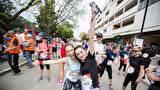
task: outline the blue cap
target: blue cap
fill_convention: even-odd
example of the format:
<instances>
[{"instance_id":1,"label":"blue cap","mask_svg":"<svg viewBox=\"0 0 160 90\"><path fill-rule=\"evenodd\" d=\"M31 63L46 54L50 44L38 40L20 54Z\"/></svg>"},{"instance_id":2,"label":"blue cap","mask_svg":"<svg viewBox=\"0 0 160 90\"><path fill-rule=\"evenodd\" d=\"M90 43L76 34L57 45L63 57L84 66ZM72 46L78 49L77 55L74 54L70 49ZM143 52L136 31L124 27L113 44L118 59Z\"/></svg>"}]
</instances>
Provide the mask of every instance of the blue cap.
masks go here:
<instances>
[{"instance_id":1,"label":"blue cap","mask_svg":"<svg viewBox=\"0 0 160 90\"><path fill-rule=\"evenodd\" d=\"M125 47L127 46L123 47L123 50L128 47Z\"/></svg>"}]
</instances>

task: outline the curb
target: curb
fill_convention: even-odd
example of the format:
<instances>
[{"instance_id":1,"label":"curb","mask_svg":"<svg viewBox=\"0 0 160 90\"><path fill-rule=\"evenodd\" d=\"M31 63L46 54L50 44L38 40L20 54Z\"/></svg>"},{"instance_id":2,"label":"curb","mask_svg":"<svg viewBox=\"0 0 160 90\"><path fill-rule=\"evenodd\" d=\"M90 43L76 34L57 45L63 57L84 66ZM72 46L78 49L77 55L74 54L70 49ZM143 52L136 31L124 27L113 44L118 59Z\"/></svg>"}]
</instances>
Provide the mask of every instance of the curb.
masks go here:
<instances>
[{"instance_id":1,"label":"curb","mask_svg":"<svg viewBox=\"0 0 160 90\"><path fill-rule=\"evenodd\" d=\"M141 79L140 81L146 85L150 86L149 85L151 84L145 81L146 80ZM114 64L117 66L120 66L115 63Z\"/></svg>"},{"instance_id":2,"label":"curb","mask_svg":"<svg viewBox=\"0 0 160 90\"><path fill-rule=\"evenodd\" d=\"M10 72L11 70L11 68L6 68L8 69L5 69L1 71L0 72L0 76L1 76ZM27 64L27 61L25 61L21 63L20 62L19 67L25 66L23 65ZM34 60L36 58L31 59Z\"/></svg>"}]
</instances>

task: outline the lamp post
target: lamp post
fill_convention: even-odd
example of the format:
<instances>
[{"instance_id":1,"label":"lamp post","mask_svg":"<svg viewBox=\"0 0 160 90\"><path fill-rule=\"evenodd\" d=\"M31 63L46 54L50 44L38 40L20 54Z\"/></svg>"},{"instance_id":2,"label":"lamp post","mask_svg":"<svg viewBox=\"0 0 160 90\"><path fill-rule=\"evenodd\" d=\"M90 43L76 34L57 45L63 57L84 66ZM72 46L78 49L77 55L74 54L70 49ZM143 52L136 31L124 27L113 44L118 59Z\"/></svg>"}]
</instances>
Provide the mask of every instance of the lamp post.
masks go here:
<instances>
[{"instance_id":1,"label":"lamp post","mask_svg":"<svg viewBox=\"0 0 160 90\"><path fill-rule=\"evenodd\" d=\"M149 0L147 0L147 2L145 10L144 16L141 28L140 39L142 39L143 31L145 20L148 8Z\"/></svg>"}]
</instances>

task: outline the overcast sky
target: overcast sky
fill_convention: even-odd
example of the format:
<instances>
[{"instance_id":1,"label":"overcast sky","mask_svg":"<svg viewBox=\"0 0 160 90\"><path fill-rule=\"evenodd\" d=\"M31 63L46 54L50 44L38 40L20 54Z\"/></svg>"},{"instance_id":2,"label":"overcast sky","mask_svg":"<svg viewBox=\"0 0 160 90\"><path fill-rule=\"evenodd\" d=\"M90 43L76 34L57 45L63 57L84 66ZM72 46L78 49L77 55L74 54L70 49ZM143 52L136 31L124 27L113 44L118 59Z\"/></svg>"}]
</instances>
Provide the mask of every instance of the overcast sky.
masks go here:
<instances>
[{"instance_id":1,"label":"overcast sky","mask_svg":"<svg viewBox=\"0 0 160 90\"><path fill-rule=\"evenodd\" d=\"M95 1L96 5L97 4L101 9L106 0L83 0L82 4L85 9L85 13L84 15L79 17L78 20L77 24L78 24L76 28L74 28L73 32L74 30L74 37L79 39L79 36L81 32L86 32L87 34L90 27L91 10L90 5L89 7L89 2ZM36 21L35 16L36 15L38 15L38 12L37 13L36 11L39 11L37 10L39 9L35 7L37 6L34 6L30 8L26 11L22 13L21 12L21 17L22 15L25 19L29 19L28 20L33 22ZM18 8L18 10L22 8L23 7L18 7L15 2L14 0L10 0L13 2L14 2L14 3ZM18 1L24 2L27 0L20 0ZM34 11L34 15L33 12L33 10Z\"/></svg>"}]
</instances>

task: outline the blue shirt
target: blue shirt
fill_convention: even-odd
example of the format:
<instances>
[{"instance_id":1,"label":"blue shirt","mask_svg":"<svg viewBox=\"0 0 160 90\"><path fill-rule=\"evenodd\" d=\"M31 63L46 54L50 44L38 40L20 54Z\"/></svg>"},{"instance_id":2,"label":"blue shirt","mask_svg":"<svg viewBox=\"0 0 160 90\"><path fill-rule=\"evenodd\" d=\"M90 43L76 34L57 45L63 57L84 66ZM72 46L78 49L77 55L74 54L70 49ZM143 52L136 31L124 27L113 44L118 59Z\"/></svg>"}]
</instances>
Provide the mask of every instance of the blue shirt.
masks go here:
<instances>
[{"instance_id":1,"label":"blue shirt","mask_svg":"<svg viewBox=\"0 0 160 90\"><path fill-rule=\"evenodd\" d=\"M115 57L116 59L117 54L112 51L108 51L104 54L107 56L103 61L102 64L107 65L108 60L114 61Z\"/></svg>"}]
</instances>

